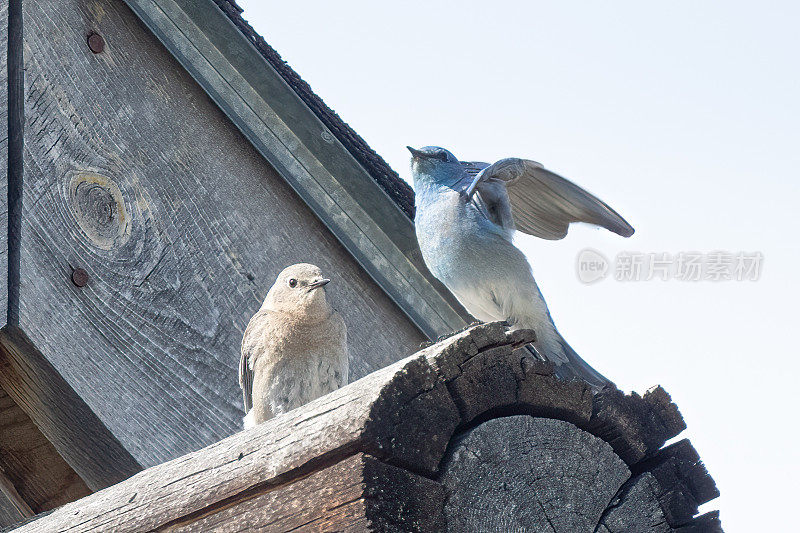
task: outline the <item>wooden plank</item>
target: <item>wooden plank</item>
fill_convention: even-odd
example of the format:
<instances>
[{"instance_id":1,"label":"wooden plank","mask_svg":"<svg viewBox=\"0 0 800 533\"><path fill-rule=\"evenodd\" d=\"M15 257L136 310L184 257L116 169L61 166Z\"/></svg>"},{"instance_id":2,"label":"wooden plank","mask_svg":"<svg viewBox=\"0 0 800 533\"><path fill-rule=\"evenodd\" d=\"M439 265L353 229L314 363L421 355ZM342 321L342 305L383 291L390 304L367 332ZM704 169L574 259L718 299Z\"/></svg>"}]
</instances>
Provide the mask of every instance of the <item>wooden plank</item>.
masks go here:
<instances>
[{"instance_id":1,"label":"wooden plank","mask_svg":"<svg viewBox=\"0 0 800 533\"><path fill-rule=\"evenodd\" d=\"M699 506L719 496L719 492L689 441L684 439L662 449L651 458L636 465L636 474L629 479L609 505L600 521L600 533L619 533L634 531L658 533L675 531L704 533L722 532L717 514L711 513L696 517Z\"/></svg>"},{"instance_id":2,"label":"wooden plank","mask_svg":"<svg viewBox=\"0 0 800 533\"><path fill-rule=\"evenodd\" d=\"M21 518L25 518L33 516L34 512L25 500L19 493L14 483L6 474L5 470L0 467L0 493L11 505L16 511Z\"/></svg>"},{"instance_id":3,"label":"wooden plank","mask_svg":"<svg viewBox=\"0 0 800 533\"><path fill-rule=\"evenodd\" d=\"M0 0L0 167L2 174L0 181L0 226L0 326L5 325L7 320L8 288L7 282L8 268L8 252L7 248L8 228L8 205L7 201L8 183L8 83L7 58L8 32L8 0Z\"/></svg>"},{"instance_id":4,"label":"wooden plank","mask_svg":"<svg viewBox=\"0 0 800 533\"><path fill-rule=\"evenodd\" d=\"M682 492L664 485L649 470L633 477L625 484L606 510L601 518L597 529L598 533L626 533L630 532L653 533L723 533L717 510L694 518L697 511L697 504L688 504L694 508L688 515L676 514L675 510L679 507L683 508L681 512L688 510L685 503L678 503L678 500L692 500L691 494L686 489Z\"/></svg>"},{"instance_id":5,"label":"wooden plank","mask_svg":"<svg viewBox=\"0 0 800 533\"><path fill-rule=\"evenodd\" d=\"M450 295L443 297L422 263L410 221L270 65L211 0L127 0L127 2L253 144L304 200L365 269L430 338L444 334L465 325L463 310L458 304L454 309Z\"/></svg>"},{"instance_id":6,"label":"wooden plank","mask_svg":"<svg viewBox=\"0 0 800 533\"><path fill-rule=\"evenodd\" d=\"M390 466L364 454L358 454L291 483L250 496L246 500L226 502L222 510L207 509L199 516L180 517L159 530L181 532L264 530L277 532L300 531L442 531L444 490L440 484L402 469Z\"/></svg>"},{"instance_id":7,"label":"wooden plank","mask_svg":"<svg viewBox=\"0 0 800 533\"><path fill-rule=\"evenodd\" d=\"M31 510L31 515L54 508L92 493L83 481L58 453L24 411L0 388L0 467L22 499Z\"/></svg>"},{"instance_id":8,"label":"wooden plank","mask_svg":"<svg viewBox=\"0 0 800 533\"><path fill-rule=\"evenodd\" d=\"M559 532L594 531L609 501L629 477L630 471L607 443L567 422L524 415L516 415L487 421L455 438L444 460L440 481L450 492L444 510L449 531L546 531Z\"/></svg>"},{"instance_id":9,"label":"wooden plank","mask_svg":"<svg viewBox=\"0 0 800 533\"><path fill-rule=\"evenodd\" d=\"M24 516L17 508L4 494L0 493L0 531L4 530L4 529L16 524L23 520Z\"/></svg>"},{"instance_id":10,"label":"wooden plank","mask_svg":"<svg viewBox=\"0 0 800 533\"><path fill-rule=\"evenodd\" d=\"M425 338L225 116L123 4L109 0L94 2L25 2L28 106L21 326L36 347L139 462L147 467L215 442L241 428L242 404L236 376L242 332L280 270L287 265L305 260L319 265L332 280L329 294L347 323L352 356L351 375L356 379L413 351ZM105 40L105 51L95 55L86 46L86 34L96 30ZM70 281L74 267L88 272L88 283L80 289Z\"/></svg>"},{"instance_id":11,"label":"wooden plank","mask_svg":"<svg viewBox=\"0 0 800 533\"><path fill-rule=\"evenodd\" d=\"M7 238L6 252L7 275L7 292L6 323L15 326L19 323L19 298L20 286L21 230L24 158L24 128L25 106L23 46L23 17L22 0L9 0L7 10L8 23L7 28L7 126Z\"/></svg>"},{"instance_id":12,"label":"wooden plank","mask_svg":"<svg viewBox=\"0 0 800 533\"><path fill-rule=\"evenodd\" d=\"M0 440L0 459L9 461L20 482L35 484L20 491L31 498L37 513L80 496L90 489L98 490L123 480L141 470L140 466L53 368L33 346L21 331L7 326L0 330L0 386L12 401L26 414L48 442L43 442L29 426L25 438L35 438L29 445L38 444L43 457L36 459L43 464L30 464L30 458L18 456L26 449L25 443L8 442L9 436L5 435ZM36 489L35 485L49 483L57 478L47 479L51 474L61 480L56 487ZM68 470L76 471L81 479L76 479ZM16 418L11 421L12 425L20 420ZM55 449L50 449L50 442Z\"/></svg>"}]
</instances>

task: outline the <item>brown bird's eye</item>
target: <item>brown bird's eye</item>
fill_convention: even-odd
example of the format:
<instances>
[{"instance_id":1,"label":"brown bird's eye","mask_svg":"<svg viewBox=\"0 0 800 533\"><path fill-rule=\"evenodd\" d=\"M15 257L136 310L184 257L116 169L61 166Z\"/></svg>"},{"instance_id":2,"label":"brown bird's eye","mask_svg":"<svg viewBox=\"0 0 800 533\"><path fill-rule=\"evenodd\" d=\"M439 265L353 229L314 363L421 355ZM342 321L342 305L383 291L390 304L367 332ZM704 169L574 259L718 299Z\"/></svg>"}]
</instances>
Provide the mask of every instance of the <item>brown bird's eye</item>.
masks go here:
<instances>
[{"instance_id":1,"label":"brown bird's eye","mask_svg":"<svg viewBox=\"0 0 800 533\"><path fill-rule=\"evenodd\" d=\"M288 281L288 283L289 287L293 288L297 286L297 280L294 278L290 278Z\"/></svg>"}]
</instances>

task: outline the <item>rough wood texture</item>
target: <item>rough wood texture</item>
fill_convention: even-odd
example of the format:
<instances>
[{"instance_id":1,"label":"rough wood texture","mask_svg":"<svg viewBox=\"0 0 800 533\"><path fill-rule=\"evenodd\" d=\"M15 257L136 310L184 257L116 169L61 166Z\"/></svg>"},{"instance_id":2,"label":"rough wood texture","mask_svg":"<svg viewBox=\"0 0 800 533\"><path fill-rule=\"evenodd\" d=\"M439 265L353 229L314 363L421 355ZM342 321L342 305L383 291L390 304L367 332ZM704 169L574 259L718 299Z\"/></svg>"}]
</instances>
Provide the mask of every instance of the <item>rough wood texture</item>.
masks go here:
<instances>
[{"instance_id":1,"label":"rough wood texture","mask_svg":"<svg viewBox=\"0 0 800 533\"><path fill-rule=\"evenodd\" d=\"M2 531L6 528L20 522L24 517L17 508L4 494L0 493L0 531Z\"/></svg>"},{"instance_id":2,"label":"rough wood texture","mask_svg":"<svg viewBox=\"0 0 800 533\"><path fill-rule=\"evenodd\" d=\"M411 352L425 339L175 61L122 3L114 0L25 2L26 86L27 94L25 219L22 256L21 327L62 376L139 462L147 467L205 446L240 429L243 412L236 374L241 333L279 271L288 264L305 261L319 265L331 278L331 298L346 320L351 349L351 375L356 379ZM85 43L90 30L103 35L106 51L93 55ZM79 289L70 280L74 267L88 271L88 285Z\"/></svg>"},{"instance_id":3,"label":"rough wood texture","mask_svg":"<svg viewBox=\"0 0 800 533\"><path fill-rule=\"evenodd\" d=\"M3 519L9 519L12 524L24 518L32 517L34 514L33 510L19 493L16 488L13 481L9 479L4 470L0 469L0 496L3 502Z\"/></svg>"},{"instance_id":4,"label":"rough wood texture","mask_svg":"<svg viewBox=\"0 0 800 533\"><path fill-rule=\"evenodd\" d=\"M441 483L450 491L445 508L448 531L545 531L570 532L593 531L610 500L630 475L628 468L607 443L567 422L521 415L489 420L455 439L444 461Z\"/></svg>"},{"instance_id":5,"label":"rough wood texture","mask_svg":"<svg viewBox=\"0 0 800 533\"><path fill-rule=\"evenodd\" d=\"M360 451L367 453L387 462L421 474L433 475L461 418L447 391L447 382L458 374L459 365L484 351L509 342L516 342L516 336L508 338L502 325L494 323L471 328L325 396L249 430L238 433L204 449L148 469L115 486L58 509L49 516L26 525L19 531L90 531L97 528L116 531L147 530L157 528L171 521L179 508L181 516L200 512L229 498L281 484ZM168 508L157 502L171 502Z\"/></svg>"},{"instance_id":6,"label":"rough wood texture","mask_svg":"<svg viewBox=\"0 0 800 533\"><path fill-rule=\"evenodd\" d=\"M440 480L450 493L444 507L448 531L549 531L561 533L584 531L606 533L669 533L675 531L722 532L717 514L710 514L695 518L699 505L719 496L716 487L688 441L682 441L663 449L651 459L635 465L633 474L608 443L565 421L518 415L489 420L454 437L443 463Z\"/></svg>"},{"instance_id":7,"label":"rough wood texture","mask_svg":"<svg viewBox=\"0 0 800 533\"><path fill-rule=\"evenodd\" d=\"M0 386L14 402L31 420L72 470L76 472L91 490L98 490L118 482L140 471L141 467L45 359L32 345L22 332L7 325L0 332ZM71 487L78 492L82 488L77 485L60 483L46 490ZM51 466L55 467L57 461L54 457Z\"/></svg>"},{"instance_id":8,"label":"rough wood texture","mask_svg":"<svg viewBox=\"0 0 800 533\"><path fill-rule=\"evenodd\" d=\"M30 419L2 389L0 389L0 468L33 514L54 508L87 495L91 492L83 481L68 465Z\"/></svg>"},{"instance_id":9,"label":"rough wood texture","mask_svg":"<svg viewBox=\"0 0 800 533\"><path fill-rule=\"evenodd\" d=\"M599 533L623 533L627 532L658 533L669 533L673 531L667 521L656 497L658 489L658 484L651 474L646 472L628 483L620 496L614 500L604 514L597 528Z\"/></svg>"},{"instance_id":10,"label":"rough wood texture","mask_svg":"<svg viewBox=\"0 0 800 533\"><path fill-rule=\"evenodd\" d=\"M451 488L468 490L448 503L455 524L474 519L482 511L490 525L536 524L557 531L592 530L605 516L605 528L617 527L615 509L626 506L644 514L639 523L666 523L671 527L706 527L714 518L692 519L697 507L686 507L686 502L702 503L716 494L713 484L691 448L679 443L627 465L595 431L599 428L629 444L630 449L647 449L668 433L656 423L657 439L641 432L654 420L675 420L678 415L665 392L646 397L622 396L612 404L626 416L606 417L604 407L579 384L558 382L550 367L521 360L514 349L530 339L532 331L508 333L502 325L495 323L472 327L328 395L204 449L147 470L119 484L53 511L51 515L23 526L21 532L114 530L118 531L147 530L190 525L198 520L217 520L215 528L236 515L238 507L256 497L279 498L278 492L358 453L433 480L441 467ZM535 487L542 507L528 509L520 504L524 487ZM475 483L455 483L454 457L473 468L462 478ZM354 504L341 506L342 520L352 519L365 509ZM641 475L654 482L657 490L626 490L637 482ZM397 495L400 511L422 488ZM272 520L253 504L247 512L256 520ZM294 497L298 513L315 504ZM456 430L467 433L450 445ZM291 505L288 499L276 503L279 510ZM385 520L396 512L382 506ZM560 420L556 416L578 421L583 427ZM627 500L640 493L646 501ZM494 399L487 383L497 387ZM527 414L496 418L501 415L521 412ZM599 412L604 424L593 418ZM391 491L391 483L379 490Z\"/></svg>"},{"instance_id":11,"label":"rough wood texture","mask_svg":"<svg viewBox=\"0 0 800 533\"><path fill-rule=\"evenodd\" d=\"M664 389L659 386L648 391L641 397L634 392L627 396L615 388L607 388L595 395L590 426L590 431L610 443L618 455L629 464L633 464L653 454L669 439L680 433L686 426L677 408Z\"/></svg>"},{"instance_id":12,"label":"rough wood texture","mask_svg":"<svg viewBox=\"0 0 800 533\"><path fill-rule=\"evenodd\" d=\"M513 350L511 345L498 347L484 352L461 365L459 374L448 386L450 392L459 408L464 421L469 422L487 411L501 413L510 408L515 412L523 412L539 416L556 418L574 423L580 427L588 426L592 413L593 397L591 388L583 381L563 381L555 376L552 364L533 359L525 349ZM533 340L532 332L520 330L511 334L508 340L516 345Z\"/></svg>"},{"instance_id":13,"label":"rough wood texture","mask_svg":"<svg viewBox=\"0 0 800 533\"><path fill-rule=\"evenodd\" d=\"M264 530L278 532L301 530L328 531L441 531L444 523L442 511L445 490L440 484L402 469L390 466L366 455L360 453L289 484L277 487L237 503L227 502L225 507L216 512L208 512L199 517L192 516L176 520L164 528L170 531L181 532Z\"/></svg>"},{"instance_id":14,"label":"rough wood texture","mask_svg":"<svg viewBox=\"0 0 800 533\"><path fill-rule=\"evenodd\" d=\"M0 0L0 167L3 177L0 181L0 235L0 326L6 325L7 316L8 291L7 280L8 270L7 257L8 206L7 199L8 185L7 181L8 161L8 101L7 97L8 83L7 58L8 47L8 0ZM23 516L11 500L3 494L0 494L0 529L21 520Z\"/></svg>"},{"instance_id":15,"label":"rough wood texture","mask_svg":"<svg viewBox=\"0 0 800 533\"><path fill-rule=\"evenodd\" d=\"M423 332L430 337L446 334L466 324L467 315L446 289L443 293L432 285L433 278L423 265L411 222L370 176L366 169L336 139L324 122L325 113L321 108L307 105L297 84L286 82L273 60L258 53L252 36L237 29L212 0L125 0L127 4L212 98L252 144L336 236L357 261Z\"/></svg>"},{"instance_id":16,"label":"rough wood texture","mask_svg":"<svg viewBox=\"0 0 800 533\"><path fill-rule=\"evenodd\" d=\"M0 168L3 176L0 180L0 228L0 326L6 325L7 317L7 305L8 291L7 280L8 270L7 257L8 207L7 200L8 184L7 180L8 162L8 101L7 97L8 87L7 55L8 33L8 0L0 0Z\"/></svg>"},{"instance_id":17,"label":"rough wood texture","mask_svg":"<svg viewBox=\"0 0 800 533\"><path fill-rule=\"evenodd\" d=\"M669 524L688 524L697 513L699 506L719 496L719 492L698 455L688 440L684 439L660 450L653 458L638 465L638 469L651 476L658 485L658 489L655 494Z\"/></svg>"},{"instance_id":18,"label":"rough wood texture","mask_svg":"<svg viewBox=\"0 0 800 533\"><path fill-rule=\"evenodd\" d=\"M597 527L598 533L669 533L674 531L686 533L723 533L717 511L691 518L697 511L697 506L693 508L692 514L685 514L678 520L674 513L676 497L681 500L691 495L680 495L675 490L665 486L650 472L645 472L627 481L605 511Z\"/></svg>"}]
</instances>

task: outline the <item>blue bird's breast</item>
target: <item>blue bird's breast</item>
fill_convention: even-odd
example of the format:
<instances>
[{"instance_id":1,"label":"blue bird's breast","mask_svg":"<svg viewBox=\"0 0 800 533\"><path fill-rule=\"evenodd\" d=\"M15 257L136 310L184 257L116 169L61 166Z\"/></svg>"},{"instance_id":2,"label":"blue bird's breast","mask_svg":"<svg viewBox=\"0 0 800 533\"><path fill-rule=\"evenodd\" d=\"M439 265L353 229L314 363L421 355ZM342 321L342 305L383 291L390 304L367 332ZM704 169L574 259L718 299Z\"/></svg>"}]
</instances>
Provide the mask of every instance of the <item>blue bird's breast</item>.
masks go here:
<instances>
[{"instance_id":1,"label":"blue bird's breast","mask_svg":"<svg viewBox=\"0 0 800 533\"><path fill-rule=\"evenodd\" d=\"M417 196L417 207L415 221L415 228L423 259L433 275L449 287L470 276L476 264L489 259L493 249L508 246L511 238L506 231L487 220L474 204L452 189L442 188L435 192L429 191Z\"/></svg>"}]
</instances>

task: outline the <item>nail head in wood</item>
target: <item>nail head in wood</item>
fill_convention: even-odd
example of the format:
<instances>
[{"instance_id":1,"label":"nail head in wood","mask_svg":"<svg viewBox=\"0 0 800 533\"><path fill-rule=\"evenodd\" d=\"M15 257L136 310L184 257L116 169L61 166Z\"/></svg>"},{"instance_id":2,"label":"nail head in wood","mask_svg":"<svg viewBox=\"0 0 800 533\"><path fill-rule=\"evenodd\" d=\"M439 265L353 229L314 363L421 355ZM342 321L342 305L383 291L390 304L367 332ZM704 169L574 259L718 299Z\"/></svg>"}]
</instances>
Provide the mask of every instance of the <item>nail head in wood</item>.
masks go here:
<instances>
[{"instance_id":1,"label":"nail head in wood","mask_svg":"<svg viewBox=\"0 0 800 533\"><path fill-rule=\"evenodd\" d=\"M91 32L87 38L87 43L89 48L94 54L98 54L103 52L105 47L105 43L103 37L97 33Z\"/></svg>"},{"instance_id":2,"label":"nail head in wood","mask_svg":"<svg viewBox=\"0 0 800 533\"><path fill-rule=\"evenodd\" d=\"M88 282L88 273L84 269L80 268L75 268L72 273L72 280L74 284L78 287L84 287Z\"/></svg>"}]
</instances>

